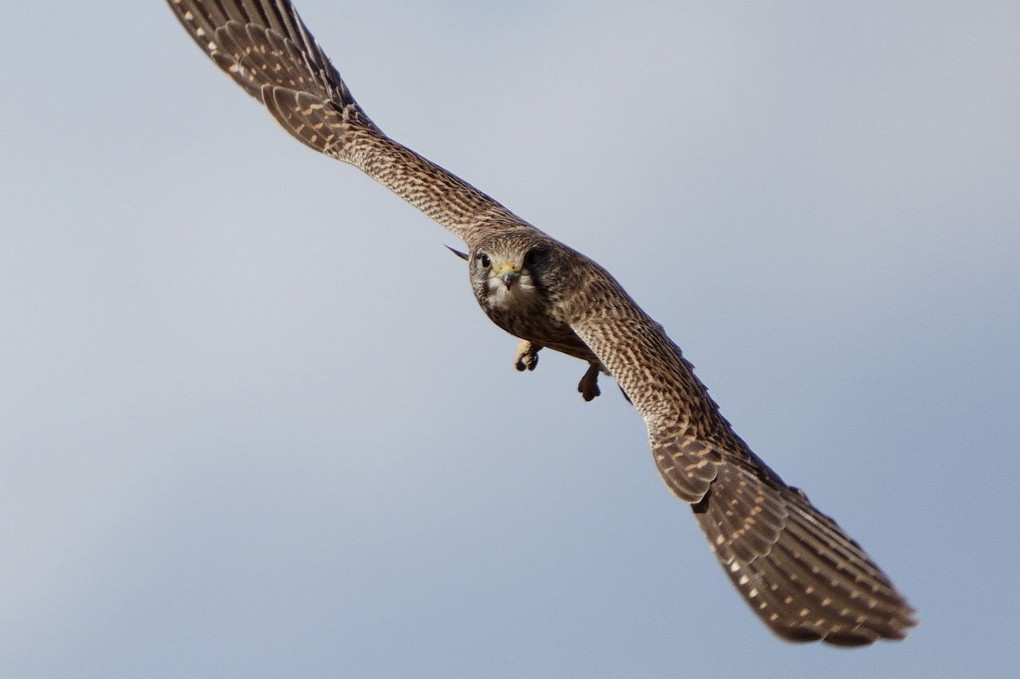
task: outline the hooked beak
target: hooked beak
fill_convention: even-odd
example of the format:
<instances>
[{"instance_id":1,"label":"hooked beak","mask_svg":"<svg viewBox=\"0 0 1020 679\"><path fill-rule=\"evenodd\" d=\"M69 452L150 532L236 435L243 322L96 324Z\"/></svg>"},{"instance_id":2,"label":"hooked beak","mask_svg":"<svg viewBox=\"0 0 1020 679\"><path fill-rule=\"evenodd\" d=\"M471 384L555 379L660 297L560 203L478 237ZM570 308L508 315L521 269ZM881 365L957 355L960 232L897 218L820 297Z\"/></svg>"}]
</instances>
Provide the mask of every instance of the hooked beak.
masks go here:
<instances>
[{"instance_id":1,"label":"hooked beak","mask_svg":"<svg viewBox=\"0 0 1020 679\"><path fill-rule=\"evenodd\" d=\"M508 290L514 282L520 277L520 271L511 265L507 264L500 268L497 272L497 276L503 283Z\"/></svg>"}]
</instances>

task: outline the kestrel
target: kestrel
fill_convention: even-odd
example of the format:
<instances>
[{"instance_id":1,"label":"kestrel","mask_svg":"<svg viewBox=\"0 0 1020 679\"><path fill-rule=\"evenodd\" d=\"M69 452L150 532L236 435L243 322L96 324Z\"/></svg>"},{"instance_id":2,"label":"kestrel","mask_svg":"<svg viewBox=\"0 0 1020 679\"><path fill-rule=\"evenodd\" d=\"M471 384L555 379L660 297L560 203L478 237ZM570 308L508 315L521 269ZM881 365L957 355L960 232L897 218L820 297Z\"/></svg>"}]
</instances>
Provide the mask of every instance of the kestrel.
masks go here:
<instances>
[{"instance_id":1,"label":"kestrel","mask_svg":"<svg viewBox=\"0 0 1020 679\"><path fill-rule=\"evenodd\" d=\"M901 640L915 623L912 609L873 560L830 518L815 508L803 492L786 484L733 431L679 349L603 267L522 220L486 194L385 135L363 111L288 0L168 0L171 7L191 36L213 61L262 104L289 133L312 149L357 167L419 209L466 243L470 281L477 301L493 323L522 340L514 361L518 370L535 369L541 348L549 348L588 362L578 389L587 401L598 395L598 374L610 374L645 421L655 463L667 487L692 508L724 570L755 613L781 638L792 641L820 640L843 646L867 645L881 638Z\"/></svg>"}]
</instances>

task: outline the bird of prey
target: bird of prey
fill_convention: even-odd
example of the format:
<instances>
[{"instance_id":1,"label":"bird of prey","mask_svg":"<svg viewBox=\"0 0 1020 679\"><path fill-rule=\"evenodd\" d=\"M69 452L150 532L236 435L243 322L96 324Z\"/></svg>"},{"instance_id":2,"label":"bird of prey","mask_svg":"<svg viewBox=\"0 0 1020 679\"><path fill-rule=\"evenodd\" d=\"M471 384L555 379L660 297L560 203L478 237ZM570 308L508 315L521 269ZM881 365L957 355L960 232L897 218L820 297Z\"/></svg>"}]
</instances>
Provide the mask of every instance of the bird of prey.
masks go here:
<instances>
[{"instance_id":1,"label":"bird of prey","mask_svg":"<svg viewBox=\"0 0 1020 679\"><path fill-rule=\"evenodd\" d=\"M681 500L690 504L725 572L759 618L781 638L792 641L820 640L845 647L869 644L881 638L901 640L915 623L913 610L882 571L832 519L818 510L799 489L789 486L736 435L678 347L603 267L514 215L494 199L384 134L367 116L288 0L168 0L179 21L205 53L249 94L260 102L287 132L312 149L355 166L428 215L466 243L470 282L478 303L495 324L522 340L514 360L517 370L535 369L540 349L549 348L583 360L589 365L577 388L587 401L599 395L599 374L611 375L645 421L654 461L667 487Z\"/></svg>"}]
</instances>

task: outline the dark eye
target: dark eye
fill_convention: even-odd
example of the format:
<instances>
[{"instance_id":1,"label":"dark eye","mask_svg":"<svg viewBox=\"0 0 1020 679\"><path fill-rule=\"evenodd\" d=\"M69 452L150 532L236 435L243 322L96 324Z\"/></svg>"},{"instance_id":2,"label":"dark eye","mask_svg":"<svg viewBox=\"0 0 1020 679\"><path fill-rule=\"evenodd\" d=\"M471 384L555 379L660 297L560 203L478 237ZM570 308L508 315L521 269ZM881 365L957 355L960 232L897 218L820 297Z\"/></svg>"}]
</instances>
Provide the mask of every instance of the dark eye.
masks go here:
<instances>
[{"instance_id":1,"label":"dark eye","mask_svg":"<svg viewBox=\"0 0 1020 679\"><path fill-rule=\"evenodd\" d=\"M538 248L531 248L525 255L523 263L526 268L533 268L538 261L540 260L542 253Z\"/></svg>"},{"instance_id":2,"label":"dark eye","mask_svg":"<svg viewBox=\"0 0 1020 679\"><path fill-rule=\"evenodd\" d=\"M491 261L488 255L484 253L480 253L477 258L477 259L480 264L482 268L487 269L491 266Z\"/></svg>"}]
</instances>

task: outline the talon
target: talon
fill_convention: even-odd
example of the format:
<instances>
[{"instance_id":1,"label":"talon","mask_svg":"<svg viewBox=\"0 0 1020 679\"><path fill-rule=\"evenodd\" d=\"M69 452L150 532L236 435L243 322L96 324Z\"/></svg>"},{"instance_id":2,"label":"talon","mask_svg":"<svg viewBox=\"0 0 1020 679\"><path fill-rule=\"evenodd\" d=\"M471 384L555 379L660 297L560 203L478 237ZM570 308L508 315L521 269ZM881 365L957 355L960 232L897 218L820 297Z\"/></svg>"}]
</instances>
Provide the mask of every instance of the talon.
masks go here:
<instances>
[{"instance_id":1,"label":"talon","mask_svg":"<svg viewBox=\"0 0 1020 679\"><path fill-rule=\"evenodd\" d=\"M585 401L590 401L601 394L597 382L600 370L600 365L596 363L592 363L581 380L578 385L578 389Z\"/></svg>"},{"instance_id":2,"label":"talon","mask_svg":"<svg viewBox=\"0 0 1020 679\"><path fill-rule=\"evenodd\" d=\"M515 366L518 371L522 371L526 370L530 371L534 370L538 362L538 353L542 347L534 344L527 340L522 340L518 346L515 355Z\"/></svg>"}]
</instances>

